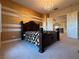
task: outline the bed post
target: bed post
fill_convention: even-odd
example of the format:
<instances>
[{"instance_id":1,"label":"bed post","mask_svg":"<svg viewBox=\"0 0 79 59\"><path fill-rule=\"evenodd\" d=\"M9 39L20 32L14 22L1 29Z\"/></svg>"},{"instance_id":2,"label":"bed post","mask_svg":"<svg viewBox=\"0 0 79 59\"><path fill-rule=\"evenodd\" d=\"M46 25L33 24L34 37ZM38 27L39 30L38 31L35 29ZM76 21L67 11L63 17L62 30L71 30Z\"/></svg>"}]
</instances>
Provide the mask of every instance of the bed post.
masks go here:
<instances>
[{"instance_id":1,"label":"bed post","mask_svg":"<svg viewBox=\"0 0 79 59\"><path fill-rule=\"evenodd\" d=\"M23 26L23 21L20 22L21 26L21 40L25 39L24 38L23 33L24 35Z\"/></svg>"},{"instance_id":2,"label":"bed post","mask_svg":"<svg viewBox=\"0 0 79 59\"><path fill-rule=\"evenodd\" d=\"M57 41L61 40L60 39L60 32L58 28L57 30Z\"/></svg>"},{"instance_id":3,"label":"bed post","mask_svg":"<svg viewBox=\"0 0 79 59\"><path fill-rule=\"evenodd\" d=\"M40 43L39 48L39 52L42 53L44 52L43 41L43 28L40 28L40 40L39 38Z\"/></svg>"}]
</instances>

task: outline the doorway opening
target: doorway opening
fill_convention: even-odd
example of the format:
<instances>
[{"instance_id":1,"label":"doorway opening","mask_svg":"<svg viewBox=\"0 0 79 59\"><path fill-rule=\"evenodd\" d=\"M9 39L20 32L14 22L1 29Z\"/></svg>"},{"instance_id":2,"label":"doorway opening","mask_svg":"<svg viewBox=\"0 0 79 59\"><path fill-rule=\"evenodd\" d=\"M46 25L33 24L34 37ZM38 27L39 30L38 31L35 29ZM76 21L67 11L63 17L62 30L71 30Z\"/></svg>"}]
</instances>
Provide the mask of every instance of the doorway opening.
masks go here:
<instances>
[{"instance_id":1,"label":"doorway opening","mask_svg":"<svg viewBox=\"0 0 79 59\"><path fill-rule=\"evenodd\" d=\"M67 16L65 15L61 16L59 16L54 19L56 19L53 25L53 30L55 30L59 28L60 34L60 38L61 40L66 38L67 36Z\"/></svg>"}]
</instances>

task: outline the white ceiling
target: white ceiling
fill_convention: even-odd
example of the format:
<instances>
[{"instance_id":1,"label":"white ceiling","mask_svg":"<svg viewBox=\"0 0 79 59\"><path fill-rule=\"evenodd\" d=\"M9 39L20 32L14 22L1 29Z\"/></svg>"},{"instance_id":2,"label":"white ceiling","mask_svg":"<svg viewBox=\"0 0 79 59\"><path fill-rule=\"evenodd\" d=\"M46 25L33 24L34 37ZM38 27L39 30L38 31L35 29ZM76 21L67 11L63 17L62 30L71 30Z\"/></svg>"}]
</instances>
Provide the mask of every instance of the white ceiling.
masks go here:
<instances>
[{"instance_id":1,"label":"white ceiling","mask_svg":"<svg viewBox=\"0 0 79 59\"><path fill-rule=\"evenodd\" d=\"M46 13L54 9L55 8L62 9L68 7L72 5L78 4L79 2L79 0L12 0L14 1L25 6L30 8L38 12L42 13Z\"/></svg>"}]
</instances>

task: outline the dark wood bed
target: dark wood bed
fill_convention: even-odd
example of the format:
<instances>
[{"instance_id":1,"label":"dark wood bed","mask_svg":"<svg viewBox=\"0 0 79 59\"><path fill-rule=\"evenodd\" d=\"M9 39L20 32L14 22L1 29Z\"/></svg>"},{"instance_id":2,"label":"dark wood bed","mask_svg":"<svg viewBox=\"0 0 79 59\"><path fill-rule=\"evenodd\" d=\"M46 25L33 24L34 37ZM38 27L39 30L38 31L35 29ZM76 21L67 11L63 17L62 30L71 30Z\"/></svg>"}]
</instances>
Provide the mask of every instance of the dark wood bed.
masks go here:
<instances>
[{"instance_id":1,"label":"dark wood bed","mask_svg":"<svg viewBox=\"0 0 79 59\"><path fill-rule=\"evenodd\" d=\"M55 42L60 40L59 35L59 30L55 31L43 31L43 28L40 28L38 23L37 25L34 21L31 21L27 23L23 23L23 21L21 21L21 39L24 40L31 42L32 42L32 43L37 45L39 49L39 52L42 53L44 52L46 48Z\"/></svg>"}]
</instances>

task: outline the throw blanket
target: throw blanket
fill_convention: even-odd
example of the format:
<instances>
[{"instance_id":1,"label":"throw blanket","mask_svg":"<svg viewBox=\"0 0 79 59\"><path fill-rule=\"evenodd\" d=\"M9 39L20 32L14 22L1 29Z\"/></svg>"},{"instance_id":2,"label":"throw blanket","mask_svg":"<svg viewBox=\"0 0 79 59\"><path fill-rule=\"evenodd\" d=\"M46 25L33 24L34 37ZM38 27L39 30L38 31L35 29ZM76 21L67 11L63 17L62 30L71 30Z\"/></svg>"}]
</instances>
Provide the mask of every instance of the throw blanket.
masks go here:
<instances>
[{"instance_id":1,"label":"throw blanket","mask_svg":"<svg viewBox=\"0 0 79 59\"><path fill-rule=\"evenodd\" d=\"M39 45L39 40L40 32L38 31L27 31L25 34L25 40L26 40L37 45Z\"/></svg>"}]
</instances>

